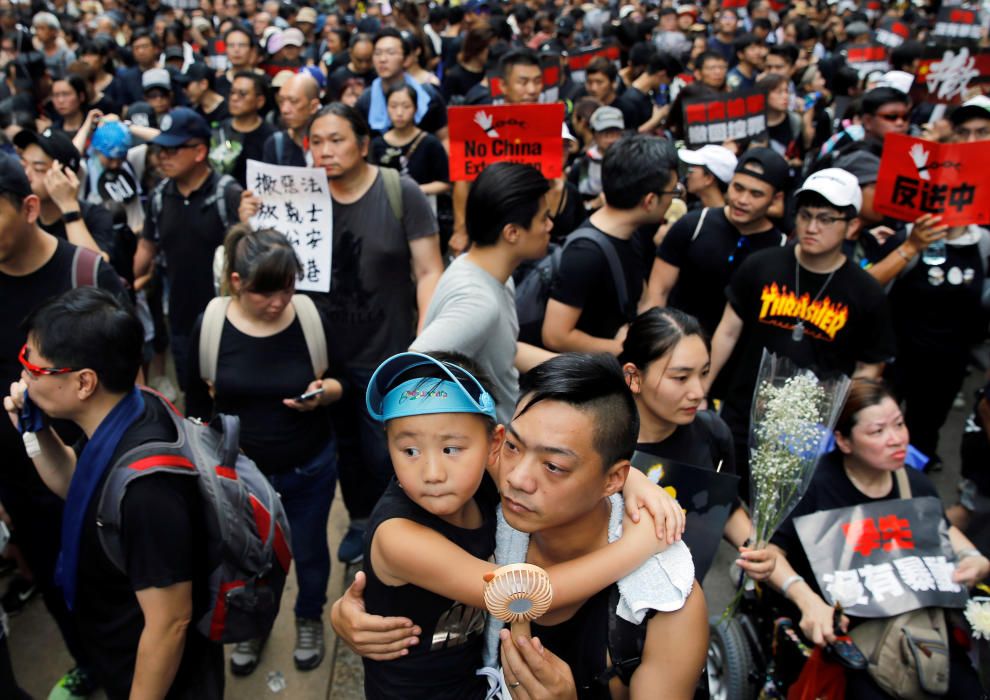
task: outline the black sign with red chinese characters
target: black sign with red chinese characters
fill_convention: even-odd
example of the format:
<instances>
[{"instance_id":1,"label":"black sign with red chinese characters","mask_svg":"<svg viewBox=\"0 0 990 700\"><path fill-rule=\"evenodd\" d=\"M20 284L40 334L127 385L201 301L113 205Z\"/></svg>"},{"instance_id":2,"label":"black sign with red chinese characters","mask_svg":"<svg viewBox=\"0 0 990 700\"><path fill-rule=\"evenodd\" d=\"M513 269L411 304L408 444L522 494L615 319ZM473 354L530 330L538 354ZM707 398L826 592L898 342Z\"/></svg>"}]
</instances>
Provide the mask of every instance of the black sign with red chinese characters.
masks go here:
<instances>
[{"instance_id":1,"label":"black sign with red chinese characters","mask_svg":"<svg viewBox=\"0 0 990 700\"><path fill-rule=\"evenodd\" d=\"M911 29L909 24L897 18L887 18L880 23L875 33L876 41L891 49L899 46L911 36Z\"/></svg>"},{"instance_id":2,"label":"black sign with red chinese characters","mask_svg":"<svg viewBox=\"0 0 990 700\"><path fill-rule=\"evenodd\" d=\"M764 135L767 128L766 105L766 93L755 90L733 92L723 97L684 101L684 121L687 143L691 146L710 144L720 145L727 140L741 141L747 139L758 139Z\"/></svg>"},{"instance_id":3,"label":"black sign with red chinese characters","mask_svg":"<svg viewBox=\"0 0 990 700\"><path fill-rule=\"evenodd\" d=\"M588 64L596 58L601 57L605 58L613 63L617 69L621 68L620 55L620 47L615 44L582 49L568 53L567 63L571 78L576 83L583 83L586 76L585 70Z\"/></svg>"},{"instance_id":4,"label":"black sign with red chinese characters","mask_svg":"<svg viewBox=\"0 0 990 700\"><path fill-rule=\"evenodd\" d=\"M969 597L966 589L952 580L956 559L949 542L941 502L932 496L878 501L862 505L819 512L795 518L795 526L823 596L829 604L840 603L847 614L855 617L884 618L926 607L961 608Z\"/></svg>"},{"instance_id":5,"label":"black sign with red chinese characters","mask_svg":"<svg viewBox=\"0 0 990 700\"><path fill-rule=\"evenodd\" d=\"M846 62L856 70L862 78L872 72L889 70L888 51L886 46L878 42L874 42L866 45L851 46L845 49Z\"/></svg>"}]
</instances>

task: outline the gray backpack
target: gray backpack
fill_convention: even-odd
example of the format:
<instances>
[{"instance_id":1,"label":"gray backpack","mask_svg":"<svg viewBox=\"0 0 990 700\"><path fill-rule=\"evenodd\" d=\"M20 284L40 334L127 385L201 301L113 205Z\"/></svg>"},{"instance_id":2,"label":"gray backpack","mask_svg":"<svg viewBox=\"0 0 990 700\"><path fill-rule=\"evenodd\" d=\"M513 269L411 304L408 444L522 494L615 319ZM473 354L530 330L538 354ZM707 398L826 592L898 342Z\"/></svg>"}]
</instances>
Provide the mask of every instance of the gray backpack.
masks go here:
<instances>
[{"instance_id":1,"label":"gray backpack","mask_svg":"<svg viewBox=\"0 0 990 700\"><path fill-rule=\"evenodd\" d=\"M218 643L234 643L267 636L274 623L291 560L289 523L277 492L255 464L239 450L239 420L236 416L218 415L208 424L185 418L160 395L144 388L144 400L165 402L178 434L176 442L147 442L125 453L111 468L98 502L98 531L101 544L110 561L123 573L126 569L120 536L121 506L128 487L134 480L156 473L180 474L197 479L201 500L205 510L205 538L209 565L209 608L194 622L200 634Z\"/></svg>"}]
</instances>

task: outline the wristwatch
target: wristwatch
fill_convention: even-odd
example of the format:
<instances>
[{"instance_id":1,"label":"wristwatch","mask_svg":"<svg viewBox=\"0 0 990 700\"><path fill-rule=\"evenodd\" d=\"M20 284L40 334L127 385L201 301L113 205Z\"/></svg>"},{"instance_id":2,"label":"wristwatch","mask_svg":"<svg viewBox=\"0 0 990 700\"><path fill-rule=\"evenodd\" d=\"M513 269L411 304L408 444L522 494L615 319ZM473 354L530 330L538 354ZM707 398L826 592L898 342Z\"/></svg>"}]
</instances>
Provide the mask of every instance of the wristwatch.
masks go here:
<instances>
[{"instance_id":1,"label":"wristwatch","mask_svg":"<svg viewBox=\"0 0 990 700\"><path fill-rule=\"evenodd\" d=\"M62 215L62 219L63 223L68 224L81 220L82 216L81 211L77 210L73 211L67 212Z\"/></svg>"}]
</instances>

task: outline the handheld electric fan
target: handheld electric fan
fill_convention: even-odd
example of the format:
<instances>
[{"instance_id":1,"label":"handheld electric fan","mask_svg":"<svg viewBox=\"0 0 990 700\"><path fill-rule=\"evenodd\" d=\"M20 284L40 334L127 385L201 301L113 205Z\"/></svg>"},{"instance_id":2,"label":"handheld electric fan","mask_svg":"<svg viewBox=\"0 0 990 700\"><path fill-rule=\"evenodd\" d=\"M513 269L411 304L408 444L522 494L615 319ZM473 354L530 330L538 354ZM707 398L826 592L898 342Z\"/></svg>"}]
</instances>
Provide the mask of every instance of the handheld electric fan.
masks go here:
<instances>
[{"instance_id":1,"label":"handheld electric fan","mask_svg":"<svg viewBox=\"0 0 990 700\"><path fill-rule=\"evenodd\" d=\"M548 573L540 567L524 563L502 566L487 576L484 592L485 603L489 613L502 620L511 624L511 631L514 636L518 634L531 637L530 622L546 613L549 608L553 595Z\"/></svg>"}]
</instances>

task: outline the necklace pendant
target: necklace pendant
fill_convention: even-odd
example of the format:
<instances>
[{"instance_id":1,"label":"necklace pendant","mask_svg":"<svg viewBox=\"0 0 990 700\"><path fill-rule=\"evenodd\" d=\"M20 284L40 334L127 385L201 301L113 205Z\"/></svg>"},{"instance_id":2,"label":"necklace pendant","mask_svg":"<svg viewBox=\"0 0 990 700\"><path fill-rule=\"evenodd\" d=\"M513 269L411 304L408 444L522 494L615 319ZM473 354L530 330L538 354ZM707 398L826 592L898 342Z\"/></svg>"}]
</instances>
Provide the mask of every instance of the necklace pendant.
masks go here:
<instances>
[{"instance_id":1,"label":"necklace pendant","mask_svg":"<svg viewBox=\"0 0 990 700\"><path fill-rule=\"evenodd\" d=\"M793 342L801 342L803 339L805 331L803 321L799 321L792 329L791 337Z\"/></svg>"}]
</instances>

